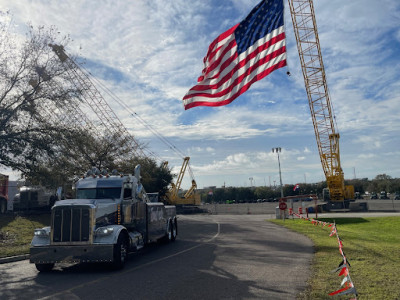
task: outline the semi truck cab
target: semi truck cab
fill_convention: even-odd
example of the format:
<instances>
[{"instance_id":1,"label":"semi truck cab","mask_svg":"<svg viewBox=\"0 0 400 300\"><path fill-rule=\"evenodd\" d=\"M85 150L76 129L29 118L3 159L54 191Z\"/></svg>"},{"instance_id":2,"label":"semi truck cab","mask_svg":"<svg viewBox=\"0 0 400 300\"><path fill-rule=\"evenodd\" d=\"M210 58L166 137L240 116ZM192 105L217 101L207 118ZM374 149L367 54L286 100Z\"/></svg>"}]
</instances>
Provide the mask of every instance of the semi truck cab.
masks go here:
<instances>
[{"instance_id":1,"label":"semi truck cab","mask_svg":"<svg viewBox=\"0 0 400 300\"><path fill-rule=\"evenodd\" d=\"M137 251L147 244L161 240L174 241L177 235L178 226L175 206L167 206L159 202L150 202L148 197L140 181L140 164L135 169L135 175L109 174L105 172L101 174L98 170L93 170L75 183L76 198L57 201L51 210L51 226L35 230L30 250L30 262L35 264L38 271L50 271L57 262L107 262L117 269L123 267L130 251Z\"/></svg>"}]
</instances>

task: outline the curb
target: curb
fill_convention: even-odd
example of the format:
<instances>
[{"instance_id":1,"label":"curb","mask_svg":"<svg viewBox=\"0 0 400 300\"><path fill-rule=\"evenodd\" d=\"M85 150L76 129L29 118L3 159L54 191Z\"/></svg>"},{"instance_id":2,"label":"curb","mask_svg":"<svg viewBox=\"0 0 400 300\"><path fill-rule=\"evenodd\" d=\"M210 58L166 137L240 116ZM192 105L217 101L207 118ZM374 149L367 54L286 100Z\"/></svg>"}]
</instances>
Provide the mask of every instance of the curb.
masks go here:
<instances>
[{"instance_id":1,"label":"curb","mask_svg":"<svg viewBox=\"0 0 400 300\"><path fill-rule=\"evenodd\" d=\"M29 259L29 254L25 254L23 255L14 256L8 257L0 258L0 264L3 264L13 262Z\"/></svg>"}]
</instances>

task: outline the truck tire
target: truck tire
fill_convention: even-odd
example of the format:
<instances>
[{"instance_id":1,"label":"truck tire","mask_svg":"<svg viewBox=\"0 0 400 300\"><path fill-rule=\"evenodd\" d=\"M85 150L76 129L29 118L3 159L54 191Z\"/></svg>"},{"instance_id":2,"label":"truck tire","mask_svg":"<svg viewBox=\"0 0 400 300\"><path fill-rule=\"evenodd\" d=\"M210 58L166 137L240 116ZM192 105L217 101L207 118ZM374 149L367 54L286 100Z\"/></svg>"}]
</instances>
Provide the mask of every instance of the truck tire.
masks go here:
<instances>
[{"instance_id":1,"label":"truck tire","mask_svg":"<svg viewBox=\"0 0 400 300\"><path fill-rule=\"evenodd\" d=\"M128 257L128 241L124 234L122 233L121 233L118 238L117 242L114 246L113 261L112 265L113 269L118 270L123 268L125 264Z\"/></svg>"},{"instance_id":2,"label":"truck tire","mask_svg":"<svg viewBox=\"0 0 400 300\"><path fill-rule=\"evenodd\" d=\"M0 214L5 214L7 210L7 203L5 199L4 198L0 198Z\"/></svg>"},{"instance_id":3,"label":"truck tire","mask_svg":"<svg viewBox=\"0 0 400 300\"><path fill-rule=\"evenodd\" d=\"M173 225L171 221L168 224L168 228L166 234L164 238L164 241L167 243L172 241L173 229Z\"/></svg>"},{"instance_id":4,"label":"truck tire","mask_svg":"<svg viewBox=\"0 0 400 300\"><path fill-rule=\"evenodd\" d=\"M35 265L38 271L41 272L48 272L52 270L54 266L54 263L48 263L42 264L36 263Z\"/></svg>"},{"instance_id":5,"label":"truck tire","mask_svg":"<svg viewBox=\"0 0 400 300\"><path fill-rule=\"evenodd\" d=\"M173 243L176 239L177 235L177 224L176 219L173 223L172 221L172 231L171 240Z\"/></svg>"}]
</instances>

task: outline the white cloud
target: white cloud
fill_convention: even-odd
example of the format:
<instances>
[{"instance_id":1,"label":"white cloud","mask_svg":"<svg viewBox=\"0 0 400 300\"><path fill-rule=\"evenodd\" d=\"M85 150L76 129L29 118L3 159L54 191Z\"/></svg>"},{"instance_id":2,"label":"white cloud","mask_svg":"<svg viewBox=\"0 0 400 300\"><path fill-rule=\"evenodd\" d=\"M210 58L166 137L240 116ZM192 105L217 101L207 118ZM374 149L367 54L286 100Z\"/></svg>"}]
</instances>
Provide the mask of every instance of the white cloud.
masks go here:
<instances>
[{"instance_id":1,"label":"white cloud","mask_svg":"<svg viewBox=\"0 0 400 300\"><path fill-rule=\"evenodd\" d=\"M254 0L211 1L157 0L152 1L138 0L131 3L124 1L83 1L75 0L66 2L18 0L14 1L0 0L0 9L10 9L13 16L13 30L24 31L23 23L30 21L35 25L56 25L64 35L69 33L74 40L68 51L79 52L91 63L87 67L137 115L121 108L114 101L110 104L118 116L134 136L149 143L150 147L180 169L181 158L175 158L170 148L155 137L154 131L191 155L192 165L200 180L199 185L221 185L230 175L231 185L242 184L252 175L260 185L267 176L275 177L277 173L277 157L268 151L273 147L282 146L282 168L287 181L301 182L306 174L308 182L322 180L323 176L292 27L288 22L286 29L290 77L285 75L285 70L277 71L252 86L250 90L226 107L214 108L195 108L184 112L181 100L189 88L195 84L202 68L202 60L211 41L219 34L241 20L258 1ZM373 177L378 171L400 177L400 170L393 167L398 157L392 150L400 147L398 135L400 128L400 58L398 54L400 31L398 27L399 3L393 0L375 1L324 1L314 2L324 63L336 121L341 137L340 143L343 167L347 173L354 167L365 177ZM122 80L113 79L113 73L120 73ZM288 7L285 21L290 22Z\"/></svg>"},{"instance_id":2,"label":"white cloud","mask_svg":"<svg viewBox=\"0 0 400 300\"><path fill-rule=\"evenodd\" d=\"M358 157L358 158L363 159L371 159L375 157L376 157L376 155L371 153L367 154L369 153L364 153L366 154L360 154Z\"/></svg>"},{"instance_id":3,"label":"white cloud","mask_svg":"<svg viewBox=\"0 0 400 300\"><path fill-rule=\"evenodd\" d=\"M211 147L204 147L206 148L198 147L192 147L188 150L198 152L200 153L203 152L211 153L215 151L215 149Z\"/></svg>"},{"instance_id":4,"label":"white cloud","mask_svg":"<svg viewBox=\"0 0 400 300\"><path fill-rule=\"evenodd\" d=\"M366 150L375 149L379 149L382 147L381 142L381 137L375 136L369 136L364 135L360 136L353 142L357 145L362 145L362 149Z\"/></svg>"}]
</instances>

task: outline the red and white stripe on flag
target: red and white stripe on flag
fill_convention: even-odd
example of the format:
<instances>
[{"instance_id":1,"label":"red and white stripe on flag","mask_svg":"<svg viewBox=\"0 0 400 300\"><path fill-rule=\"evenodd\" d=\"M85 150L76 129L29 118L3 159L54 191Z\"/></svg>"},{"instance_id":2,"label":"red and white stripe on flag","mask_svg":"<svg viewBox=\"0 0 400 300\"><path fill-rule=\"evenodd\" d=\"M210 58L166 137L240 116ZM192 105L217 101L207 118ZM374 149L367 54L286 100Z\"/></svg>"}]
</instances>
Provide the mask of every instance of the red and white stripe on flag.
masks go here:
<instances>
[{"instance_id":1,"label":"red and white stripe on flag","mask_svg":"<svg viewBox=\"0 0 400 300\"><path fill-rule=\"evenodd\" d=\"M286 66L286 54L285 35L283 21L278 24L270 24L274 28L256 40L247 47L246 42L248 41L243 41L243 37L236 37L242 32L240 26L257 12L253 11L245 20L226 31L219 36L210 44L207 55L204 59L204 68L201 75L198 79L198 84L190 89L183 99L185 110L198 106L222 106L230 103L239 96L248 90L253 83L265 77L273 71L282 67ZM260 23L257 25L251 25L258 27L270 25ZM243 44L246 46L244 51L238 48L243 48Z\"/></svg>"}]
</instances>

